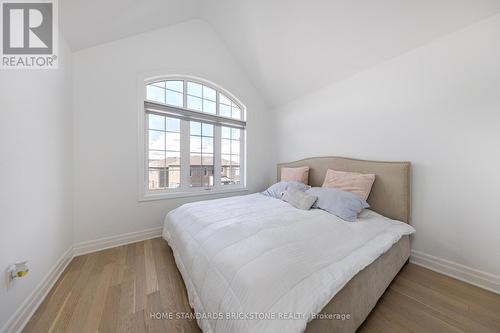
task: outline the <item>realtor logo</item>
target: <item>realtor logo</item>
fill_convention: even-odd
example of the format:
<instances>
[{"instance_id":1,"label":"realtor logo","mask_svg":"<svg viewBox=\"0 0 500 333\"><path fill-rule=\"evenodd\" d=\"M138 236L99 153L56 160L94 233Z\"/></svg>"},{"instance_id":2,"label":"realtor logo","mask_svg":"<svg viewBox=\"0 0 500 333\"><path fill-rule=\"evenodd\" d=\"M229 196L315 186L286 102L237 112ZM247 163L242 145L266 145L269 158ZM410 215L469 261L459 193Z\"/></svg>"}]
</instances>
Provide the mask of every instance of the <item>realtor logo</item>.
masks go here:
<instances>
[{"instance_id":1,"label":"realtor logo","mask_svg":"<svg viewBox=\"0 0 500 333\"><path fill-rule=\"evenodd\" d=\"M2 34L2 55L1 68L6 69L12 68L19 69L52 68L57 68L57 55L55 54L57 49L57 19L56 2L49 0L45 0L26 2L3 0L1 4Z\"/></svg>"}]
</instances>

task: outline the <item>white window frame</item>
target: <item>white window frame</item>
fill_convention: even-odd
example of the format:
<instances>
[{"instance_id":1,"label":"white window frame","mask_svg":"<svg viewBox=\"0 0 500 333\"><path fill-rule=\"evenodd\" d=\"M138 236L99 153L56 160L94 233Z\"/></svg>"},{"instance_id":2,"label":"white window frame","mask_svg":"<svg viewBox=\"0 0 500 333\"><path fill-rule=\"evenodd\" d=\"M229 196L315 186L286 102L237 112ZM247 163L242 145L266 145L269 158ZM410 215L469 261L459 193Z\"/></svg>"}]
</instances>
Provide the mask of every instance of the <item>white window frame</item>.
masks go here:
<instances>
[{"instance_id":1,"label":"white window frame","mask_svg":"<svg viewBox=\"0 0 500 333\"><path fill-rule=\"evenodd\" d=\"M217 111L216 117L222 120L227 119L229 123L234 119L219 116L219 93L223 94L232 100L241 110L242 115L241 122L246 124L246 115L247 109L234 95L218 85L201 78L187 75L163 75L139 80L138 95L139 104L138 127L138 175L139 201L162 200L162 199L211 195L247 191L246 184L246 125L240 136L240 184L228 185L221 185L220 179L221 159L220 145L221 141L221 125L214 125L214 187L189 187L189 180L190 165L189 161L190 145L190 132L189 119L180 119L181 159L181 183L179 188L159 190L150 190L148 182L149 177L148 150L148 113L145 106L146 98L146 86L154 82L170 80L184 80L184 103L186 107L187 92L186 87L188 81L204 85L217 91L217 99L216 103ZM195 111L189 109L149 102L149 106L155 104L164 111L180 112L184 111L191 114L200 114L204 116L203 112Z\"/></svg>"}]
</instances>

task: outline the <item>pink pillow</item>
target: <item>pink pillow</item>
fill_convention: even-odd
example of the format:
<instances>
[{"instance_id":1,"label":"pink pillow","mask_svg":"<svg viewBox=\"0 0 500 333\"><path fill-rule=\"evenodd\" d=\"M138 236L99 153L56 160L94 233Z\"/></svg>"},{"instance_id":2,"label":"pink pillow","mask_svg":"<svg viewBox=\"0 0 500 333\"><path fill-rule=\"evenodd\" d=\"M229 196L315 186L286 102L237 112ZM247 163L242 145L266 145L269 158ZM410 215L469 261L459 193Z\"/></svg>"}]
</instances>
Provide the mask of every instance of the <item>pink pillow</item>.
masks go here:
<instances>
[{"instance_id":1,"label":"pink pillow","mask_svg":"<svg viewBox=\"0 0 500 333\"><path fill-rule=\"evenodd\" d=\"M353 193L361 198L366 201L370 193L373 184L375 180L375 174L364 174L352 172L337 171L330 169L328 169L324 179L323 187L334 187L347 192Z\"/></svg>"},{"instance_id":2,"label":"pink pillow","mask_svg":"<svg viewBox=\"0 0 500 333\"><path fill-rule=\"evenodd\" d=\"M309 168L310 167L300 167L294 168L284 167L282 168L281 169L281 181L296 181L301 182L307 185L308 184Z\"/></svg>"}]
</instances>

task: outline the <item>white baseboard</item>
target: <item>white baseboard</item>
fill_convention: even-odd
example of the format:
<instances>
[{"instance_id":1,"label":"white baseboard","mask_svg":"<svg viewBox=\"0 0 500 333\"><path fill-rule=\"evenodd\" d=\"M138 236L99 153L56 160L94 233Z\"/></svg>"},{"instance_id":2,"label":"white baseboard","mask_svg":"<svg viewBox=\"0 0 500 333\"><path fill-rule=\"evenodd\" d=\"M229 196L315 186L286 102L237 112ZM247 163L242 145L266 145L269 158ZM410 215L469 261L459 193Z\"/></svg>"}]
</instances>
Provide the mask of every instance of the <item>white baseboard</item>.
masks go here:
<instances>
[{"instance_id":1,"label":"white baseboard","mask_svg":"<svg viewBox=\"0 0 500 333\"><path fill-rule=\"evenodd\" d=\"M500 294L500 276L495 275L469 267L444 259L427 254L420 251L412 250L411 253L410 262L415 264L457 279L498 294Z\"/></svg>"},{"instance_id":2,"label":"white baseboard","mask_svg":"<svg viewBox=\"0 0 500 333\"><path fill-rule=\"evenodd\" d=\"M33 291L10 318L0 330L3 333L15 333L21 331L37 309L61 275L73 258L73 246L70 246L66 252L59 258L55 265L51 268L47 274L40 282Z\"/></svg>"},{"instance_id":3,"label":"white baseboard","mask_svg":"<svg viewBox=\"0 0 500 333\"><path fill-rule=\"evenodd\" d=\"M74 256L77 256L114 247L127 244L141 241L161 236L162 232L162 227L158 227L132 232L98 239L94 240L76 243L74 245Z\"/></svg>"}]
</instances>

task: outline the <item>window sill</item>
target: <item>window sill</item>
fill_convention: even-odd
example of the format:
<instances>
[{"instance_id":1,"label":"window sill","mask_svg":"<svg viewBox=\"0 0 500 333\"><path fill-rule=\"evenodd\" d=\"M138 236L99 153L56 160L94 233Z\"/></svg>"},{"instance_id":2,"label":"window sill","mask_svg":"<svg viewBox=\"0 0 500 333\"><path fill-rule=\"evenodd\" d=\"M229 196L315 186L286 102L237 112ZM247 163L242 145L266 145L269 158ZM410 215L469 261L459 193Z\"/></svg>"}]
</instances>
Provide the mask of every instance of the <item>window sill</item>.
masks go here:
<instances>
[{"instance_id":1,"label":"window sill","mask_svg":"<svg viewBox=\"0 0 500 333\"><path fill-rule=\"evenodd\" d=\"M145 194L139 198L139 202L151 201L171 199L177 198L192 197L200 197L221 194L234 193L243 192L247 192L249 188L243 187L233 187L231 188L222 188L209 190L187 191L174 191L170 192L150 193Z\"/></svg>"}]
</instances>

